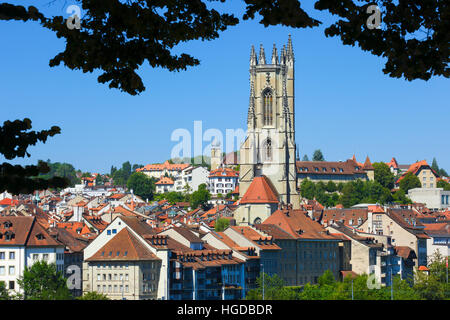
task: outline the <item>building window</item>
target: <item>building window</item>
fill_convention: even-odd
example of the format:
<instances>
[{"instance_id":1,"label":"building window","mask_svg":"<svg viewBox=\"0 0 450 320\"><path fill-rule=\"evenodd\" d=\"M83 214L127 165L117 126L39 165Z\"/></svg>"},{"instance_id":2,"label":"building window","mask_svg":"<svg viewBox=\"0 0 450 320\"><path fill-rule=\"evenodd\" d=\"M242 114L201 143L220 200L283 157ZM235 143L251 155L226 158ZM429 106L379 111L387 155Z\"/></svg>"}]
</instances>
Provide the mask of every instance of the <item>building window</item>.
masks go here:
<instances>
[{"instance_id":1,"label":"building window","mask_svg":"<svg viewBox=\"0 0 450 320\"><path fill-rule=\"evenodd\" d=\"M15 288L15 281L9 281L9 288L10 290L14 290Z\"/></svg>"},{"instance_id":2,"label":"building window","mask_svg":"<svg viewBox=\"0 0 450 320\"><path fill-rule=\"evenodd\" d=\"M33 254L32 256L32 260L35 261L37 261L39 256L38 254Z\"/></svg>"},{"instance_id":3,"label":"building window","mask_svg":"<svg viewBox=\"0 0 450 320\"><path fill-rule=\"evenodd\" d=\"M264 124L265 126L270 125L268 126L272 125L273 116L272 112L273 98L271 90L265 90L263 94L263 116Z\"/></svg>"},{"instance_id":4,"label":"building window","mask_svg":"<svg viewBox=\"0 0 450 320\"><path fill-rule=\"evenodd\" d=\"M15 266L9 266L9 275L15 275Z\"/></svg>"},{"instance_id":5,"label":"building window","mask_svg":"<svg viewBox=\"0 0 450 320\"><path fill-rule=\"evenodd\" d=\"M268 139L264 142L263 147L263 162L267 161L271 161L272 159L272 144L271 139Z\"/></svg>"},{"instance_id":6,"label":"building window","mask_svg":"<svg viewBox=\"0 0 450 320\"><path fill-rule=\"evenodd\" d=\"M48 261L48 256L49 258L48 254L43 254L43 259L44 261Z\"/></svg>"},{"instance_id":7,"label":"building window","mask_svg":"<svg viewBox=\"0 0 450 320\"><path fill-rule=\"evenodd\" d=\"M5 258L5 252L0 252L0 260L4 260Z\"/></svg>"},{"instance_id":8,"label":"building window","mask_svg":"<svg viewBox=\"0 0 450 320\"><path fill-rule=\"evenodd\" d=\"M101 274L97 274L97 281L101 281Z\"/></svg>"},{"instance_id":9,"label":"building window","mask_svg":"<svg viewBox=\"0 0 450 320\"><path fill-rule=\"evenodd\" d=\"M11 251L13 252L9 252L9 259L11 260L15 260L15 252Z\"/></svg>"},{"instance_id":10,"label":"building window","mask_svg":"<svg viewBox=\"0 0 450 320\"><path fill-rule=\"evenodd\" d=\"M0 275L5 275L5 267L4 266L0 266Z\"/></svg>"}]
</instances>

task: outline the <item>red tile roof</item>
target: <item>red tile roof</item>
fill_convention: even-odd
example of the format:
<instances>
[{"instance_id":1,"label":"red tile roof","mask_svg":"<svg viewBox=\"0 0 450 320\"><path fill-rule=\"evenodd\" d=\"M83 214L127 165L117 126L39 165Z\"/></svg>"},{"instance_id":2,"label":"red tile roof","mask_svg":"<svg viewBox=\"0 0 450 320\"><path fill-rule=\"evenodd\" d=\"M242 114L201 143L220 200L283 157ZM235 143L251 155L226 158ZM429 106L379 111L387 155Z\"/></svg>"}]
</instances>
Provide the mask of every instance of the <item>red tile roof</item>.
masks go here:
<instances>
[{"instance_id":1,"label":"red tile roof","mask_svg":"<svg viewBox=\"0 0 450 320\"><path fill-rule=\"evenodd\" d=\"M0 217L0 246L12 246L16 245L27 246L50 246L48 247L62 246L62 244L53 239L44 228L44 227L39 224L36 217L28 216L7 216L3 217ZM7 236L11 236L11 240L6 240Z\"/></svg>"},{"instance_id":2,"label":"red tile roof","mask_svg":"<svg viewBox=\"0 0 450 320\"><path fill-rule=\"evenodd\" d=\"M276 225L296 238L305 239L321 239L336 240L337 238L329 233L322 225L307 216L307 212L299 210L276 210L273 214L263 221L263 224L271 224Z\"/></svg>"},{"instance_id":3,"label":"red tile roof","mask_svg":"<svg viewBox=\"0 0 450 320\"><path fill-rule=\"evenodd\" d=\"M432 169L431 168L426 161L427 160L421 160L423 161L419 161L411 165L410 166L407 171L403 173L401 177L397 180L397 184L398 183L406 176L406 174L410 172L414 174L415 175L417 175L422 167L425 167L431 170L436 177L439 177L439 175Z\"/></svg>"},{"instance_id":4,"label":"red tile roof","mask_svg":"<svg viewBox=\"0 0 450 320\"><path fill-rule=\"evenodd\" d=\"M125 227L92 256L85 261L138 261L161 260L156 255L151 252L144 244Z\"/></svg>"},{"instance_id":5,"label":"red tile roof","mask_svg":"<svg viewBox=\"0 0 450 320\"><path fill-rule=\"evenodd\" d=\"M273 187L269 179L265 176L261 176L259 177L254 177L254 178L246 192L240 201L240 204L259 203L278 203L278 195L276 191Z\"/></svg>"},{"instance_id":6,"label":"red tile roof","mask_svg":"<svg viewBox=\"0 0 450 320\"><path fill-rule=\"evenodd\" d=\"M390 162L386 163L389 167L393 167L394 169L398 169L398 164L395 158L393 157Z\"/></svg>"},{"instance_id":7,"label":"red tile roof","mask_svg":"<svg viewBox=\"0 0 450 320\"><path fill-rule=\"evenodd\" d=\"M142 171L161 171L165 170L172 171L181 171L189 167L191 165L186 163L184 164L175 164L177 163L172 164L167 160L162 164L149 164L141 168L136 169L137 172Z\"/></svg>"},{"instance_id":8,"label":"red tile roof","mask_svg":"<svg viewBox=\"0 0 450 320\"><path fill-rule=\"evenodd\" d=\"M220 169L213 170L211 171L209 176L210 178L215 177L232 177L237 178L239 177L239 173L236 171L232 169L226 168L218 168Z\"/></svg>"},{"instance_id":9,"label":"red tile roof","mask_svg":"<svg viewBox=\"0 0 450 320\"><path fill-rule=\"evenodd\" d=\"M162 177L162 178L154 184L159 185L173 185L174 183L175 182L171 179L167 177Z\"/></svg>"}]
</instances>

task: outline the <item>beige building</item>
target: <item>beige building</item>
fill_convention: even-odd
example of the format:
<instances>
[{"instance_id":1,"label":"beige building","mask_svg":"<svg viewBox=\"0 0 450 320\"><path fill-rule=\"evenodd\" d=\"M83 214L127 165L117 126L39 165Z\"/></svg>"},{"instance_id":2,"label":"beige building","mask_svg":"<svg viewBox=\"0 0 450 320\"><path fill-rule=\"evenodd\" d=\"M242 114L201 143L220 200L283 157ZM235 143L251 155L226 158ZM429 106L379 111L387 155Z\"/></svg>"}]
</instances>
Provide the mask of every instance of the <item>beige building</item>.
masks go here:
<instances>
[{"instance_id":1,"label":"beige building","mask_svg":"<svg viewBox=\"0 0 450 320\"><path fill-rule=\"evenodd\" d=\"M359 179L364 180L374 180L374 169L368 156L364 164L357 162L354 157L345 161L339 161L335 162L327 161L296 161L298 187L300 188L302 181L306 178L314 182L318 182L320 181L326 183L329 181L333 181L335 183L343 183Z\"/></svg>"},{"instance_id":2,"label":"beige building","mask_svg":"<svg viewBox=\"0 0 450 320\"><path fill-rule=\"evenodd\" d=\"M396 184L399 185L400 181L404 178L407 173L410 172L417 176L421 182L422 188L437 188L437 178L440 176L427 164L426 160L422 160L415 163L411 165L407 171L403 173L401 177L397 180Z\"/></svg>"},{"instance_id":3,"label":"beige building","mask_svg":"<svg viewBox=\"0 0 450 320\"><path fill-rule=\"evenodd\" d=\"M85 291L95 291L106 295L111 299L141 300L144 299L156 299L161 266L161 260L140 242L140 240L129 231L128 228L124 228L91 257L85 260L85 275L88 277L85 282Z\"/></svg>"},{"instance_id":4,"label":"beige building","mask_svg":"<svg viewBox=\"0 0 450 320\"><path fill-rule=\"evenodd\" d=\"M388 208L386 212L383 210L369 210L367 220L365 221L358 227L364 231L364 232L382 235L387 235L391 237L391 241L393 246L409 247L414 252L417 257L416 266L427 266L427 244L426 242L429 237L425 234L423 225L416 219L416 215L410 210Z\"/></svg>"},{"instance_id":5,"label":"beige building","mask_svg":"<svg viewBox=\"0 0 450 320\"><path fill-rule=\"evenodd\" d=\"M266 61L264 48L261 46L258 59L252 46L250 61L250 98L247 123L248 129L246 138L240 149L239 163L240 167L239 187L240 199L246 194L247 190L255 177L266 176L271 182L277 194L278 200L286 204L292 204L295 209L299 207L299 195L296 188L296 179L295 156L296 152L295 135L294 81L294 56L291 38L289 37L287 48L283 46L280 57L274 45L271 59Z\"/></svg>"},{"instance_id":6,"label":"beige building","mask_svg":"<svg viewBox=\"0 0 450 320\"><path fill-rule=\"evenodd\" d=\"M150 225L136 217L121 217L116 218L84 249L83 276L83 292L98 291L113 299L167 299L169 293L168 280L169 250L167 246L167 236L157 235Z\"/></svg>"}]
</instances>

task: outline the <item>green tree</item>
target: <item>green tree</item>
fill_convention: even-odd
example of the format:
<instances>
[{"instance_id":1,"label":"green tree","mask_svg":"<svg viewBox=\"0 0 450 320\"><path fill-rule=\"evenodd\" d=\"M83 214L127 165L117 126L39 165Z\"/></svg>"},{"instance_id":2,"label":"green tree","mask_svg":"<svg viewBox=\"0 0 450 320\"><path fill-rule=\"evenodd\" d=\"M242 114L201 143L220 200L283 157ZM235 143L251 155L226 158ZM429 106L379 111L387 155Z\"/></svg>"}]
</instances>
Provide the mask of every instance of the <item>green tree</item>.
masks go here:
<instances>
[{"instance_id":1,"label":"green tree","mask_svg":"<svg viewBox=\"0 0 450 320\"><path fill-rule=\"evenodd\" d=\"M106 179L105 179L103 175L99 174L96 177L95 181L96 185L100 185L98 186L104 185Z\"/></svg>"},{"instance_id":2,"label":"green tree","mask_svg":"<svg viewBox=\"0 0 450 320\"><path fill-rule=\"evenodd\" d=\"M31 267L26 267L22 276L18 279L18 283L24 292L24 298L27 300L67 300L72 299L71 295L67 287L66 280L63 276L62 272L56 270L56 264L49 264L44 261L39 261L34 263Z\"/></svg>"},{"instance_id":3,"label":"green tree","mask_svg":"<svg viewBox=\"0 0 450 320\"><path fill-rule=\"evenodd\" d=\"M423 299L430 300L437 300L450 299L450 286L447 282L446 275L446 266L445 257L441 255L439 251L436 251L432 256L428 265L429 274L419 271L415 272L415 278L414 289L417 294Z\"/></svg>"},{"instance_id":4,"label":"green tree","mask_svg":"<svg viewBox=\"0 0 450 320\"><path fill-rule=\"evenodd\" d=\"M183 202L185 199L184 195L182 193L173 191L171 192L166 193L165 199L168 200L169 203L173 205L174 204L178 202Z\"/></svg>"},{"instance_id":5,"label":"green tree","mask_svg":"<svg viewBox=\"0 0 450 320\"><path fill-rule=\"evenodd\" d=\"M393 201L400 204L410 204L412 203L411 199L406 196L404 191L402 189L398 189L393 195Z\"/></svg>"},{"instance_id":6,"label":"green tree","mask_svg":"<svg viewBox=\"0 0 450 320\"><path fill-rule=\"evenodd\" d=\"M40 176L48 173L50 170L49 166L43 161L38 161L38 165L28 165L24 166L11 164L6 162L0 164L0 192L7 191L13 194L27 194L32 193L36 190L41 190L51 188L62 188L69 185L69 181L63 177L56 176L46 179ZM32 123L30 119L26 118L22 120L6 121L0 127L0 154L9 161L18 157L22 158L31 156L27 150L29 146L33 146L40 142L45 143L48 138L60 133L60 127L53 126L50 130L34 131L29 131L32 127ZM2 18L2 9L0 9L0 21Z\"/></svg>"},{"instance_id":7,"label":"green tree","mask_svg":"<svg viewBox=\"0 0 450 320\"><path fill-rule=\"evenodd\" d=\"M75 298L78 300L110 300L107 296L101 293L95 292L96 291L92 291L84 294L83 296Z\"/></svg>"},{"instance_id":8,"label":"green tree","mask_svg":"<svg viewBox=\"0 0 450 320\"><path fill-rule=\"evenodd\" d=\"M307 178L303 179L300 186L301 194L301 196L304 198L312 200L315 196L315 186L314 182L313 182Z\"/></svg>"},{"instance_id":9,"label":"green tree","mask_svg":"<svg viewBox=\"0 0 450 320\"><path fill-rule=\"evenodd\" d=\"M327 182L326 187L326 191L330 192L334 192L338 190L336 184L331 180Z\"/></svg>"},{"instance_id":10,"label":"green tree","mask_svg":"<svg viewBox=\"0 0 450 320\"><path fill-rule=\"evenodd\" d=\"M228 219L222 218L218 218L220 219L217 219L214 227L216 232L221 232L228 228L230 224L230 220Z\"/></svg>"},{"instance_id":11,"label":"green tree","mask_svg":"<svg viewBox=\"0 0 450 320\"><path fill-rule=\"evenodd\" d=\"M7 289L4 281L0 281L0 301L3 300L10 300L11 298L9 294L8 289Z\"/></svg>"},{"instance_id":12,"label":"green tree","mask_svg":"<svg viewBox=\"0 0 450 320\"><path fill-rule=\"evenodd\" d=\"M140 172L135 172L131 174L127 182L127 187L129 190L133 189L133 193L142 198L142 199L146 199L153 200L153 195L155 191L155 184L154 179L149 177L145 174Z\"/></svg>"},{"instance_id":13,"label":"green tree","mask_svg":"<svg viewBox=\"0 0 450 320\"><path fill-rule=\"evenodd\" d=\"M400 188L407 194L410 189L416 188L420 188L421 186L420 180L419 179L416 175L411 172L408 172L399 183Z\"/></svg>"},{"instance_id":14,"label":"green tree","mask_svg":"<svg viewBox=\"0 0 450 320\"><path fill-rule=\"evenodd\" d=\"M389 189L390 191L394 186L394 175L390 170L389 166L383 162L375 162L374 164L373 162L374 172L374 179L384 187Z\"/></svg>"},{"instance_id":15,"label":"green tree","mask_svg":"<svg viewBox=\"0 0 450 320\"><path fill-rule=\"evenodd\" d=\"M207 202L211 199L211 195L209 191L207 190L206 185L207 184L200 184L197 191L193 192L191 195L190 203L192 209L199 208L197 207L202 206L204 208L208 207L207 206Z\"/></svg>"},{"instance_id":16,"label":"green tree","mask_svg":"<svg viewBox=\"0 0 450 320\"><path fill-rule=\"evenodd\" d=\"M88 177L88 178L92 176L90 172L86 172L84 173L83 173L81 177L83 178L84 177Z\"/></svg>"},{"instance_id":17,"label":"green tree","mask_svg":"<svg viewBox=\"0 0 450 320\"><path fill-rule=\"evenodd\" d=\"M308 158L307 154L305 154L302 159L302 161L309 161L309 156Z\"/></svg>"},{"instance_id":18,"label":"green tree","mask_svg":"<svg viewBox=\"0 0 450 320\"><path fill-rule=\"evenodd\" d=\"M439 169L440 170L438 165L437 162L436 158L433 158L431 168L432 169L437 173L439 173Z\"/></svg>"},{"instance_id":19,"label":"green tree","mask_svg":"<svg viewBox=\"0 0 450 320\"><path fill-rule=\"evenodd\" d=\"M439 188L443 188L446 191L450 191L450 183L447 182L443 180L439 180L437 183L437 187Z\"/></svg>"},{"instance_id":20,"label":"green tree","mask_svg":"<svg viewBox=\"0 0 450 320\"><path fill-rule=\"evenodd\" d=\"M264 277L262 273L256 280L256 285L257 285L256 289L249 290L249 292L245 299L252 300L262 300L263 296L263 287L264 289L264 299L269 300L283 300L285 297L287 292L284 289L284 283L283 279L276 274L270 276L264 272Z\"/></svg>"},{"instance_id":21,"label":"green tree","mask_svg":"<svg viewBox=\"0 0 450 320\"><path fill-rule=\"evenodd\" d=\"M95 70L100 71L97 81L133 95L144 92L145 86L137 71L143 63L147 63L153 68L161 67L171 71L180 71L190 67L199 65L200 61L191 55L177 52L178 44L200 39L213 40L229 27L237 25L240 21L231 10L217 10L205 0L147 1L99 1L79 0L83 13L79 31L68 28L64 16L49 16L32 6L28 7L7 3L0 3L0 20L34 21L64 39L65 49L51 59L49 65L53 67L63 64L71 69L91 73ZM358 46L364 51L387 58L383 72L394 78L403 77L408 80L419 79L427 80L434 76L450 76L448 68L449 56L449 37L445 31L447 27L446 13L448 9L445 1L429 0L425 7L420 0L410 0L406 6L403 2L385 1L378 3L383 16L383 24L376 32L367 26L369 2L316 0L313 9L323 11L339 17L323 29L326 37L339 37L344 45ZM300 0L254 0L245 2L246 6L243 12L242 20L257 19L264 27L280 25L296 28L310 28L319 26L321 22L311 17L319 13L302 10ZM142 27L158 25L158 30Z\"/></svg>"},{"instance_id":22,"label":"green tree","mask_svg":"<svg viewBox=\"0 0 450 320\"><path fill-rule=\"evenodd\" d=\"M324 157L320 149L316 150L315 150L313 154L312 161L325 161Z\"/></svg>"}]
</instances>

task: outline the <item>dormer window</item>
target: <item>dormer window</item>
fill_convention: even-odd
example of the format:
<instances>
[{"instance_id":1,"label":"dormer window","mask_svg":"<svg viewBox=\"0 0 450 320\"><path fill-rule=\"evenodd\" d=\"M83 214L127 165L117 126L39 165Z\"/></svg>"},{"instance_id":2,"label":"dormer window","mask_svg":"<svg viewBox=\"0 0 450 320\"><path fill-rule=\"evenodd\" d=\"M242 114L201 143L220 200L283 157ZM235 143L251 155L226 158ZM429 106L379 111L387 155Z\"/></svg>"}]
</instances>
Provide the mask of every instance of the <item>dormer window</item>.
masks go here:
<instances>
[{"instance_id":1,"label":"dormer window","mask_svg":"<svg viewBox=\"0 0 450 320\"><path fill-rule=\"evenodd\" d=\"M6 221L5 223L4 221L4 228L7 229L11 228L12 227L12 223L10 221Z\"/></svg>"},{"instance_id":2,"label":"dormer window","mask_svg":"<svg viewBox=\"0 0 450 320\"><path fill-rule=\"evenodd\" d=\"M336 172L336 168L332 168L332 172Z\"/></svg>"},{"instance_id":3,"label":"dormer window","mask_svg":"<svg viewBox=\"0 0 450 320\"><path fill-rule=\"evenodd\" d=\"M128 252L126 250L124 253L125 258L126 257Z\"/></svg>"},{"instance_id":4,"label":"dormer window","mask_svg":"<svg viewBox=\"0 0 450 320\"><path fill-rule=\"evenodd\" d=\"M45 238L43 234L41 233L40 233L36 235L36 238L39 240L44 240Z\"/></svg>"},{"instance_id":5,"label":"dormer window","mask_svg":"<svg viewBox=\"0 0 450 320\"><path fill-rule=\"evenodd\" d=\"M314 168L316 172L319 172L319 168L316 167Z\"/></svg>"},{"instance_id":6,"label":"dormer window","mask_svg":"<svg viewBox=\"0 0 450 320\"><path fill-rule=\"evenodd\" d=\"M341 168L338 169L340 170L338 171L343 172L343 169Z\"/></svg>"},{"instance_id":7,"label":"dormer window","mask_svg":"<svg viewBox=\"0 0 450 320\"><path fill-rule=\"evenodd\" d=\"M322 170L324 172L326 172L327 171L325 167L323 167Z\"/></svg>"},{"instance_id":8,"label":"dormer window","mask_svg":"<svg viewBox=\"0 0 450 320\"><path fill-rule=\"evenodd\" d=\"M5 240L8 241L12 240L15 236L16 235L12 232L10 231L6 231L8 232L5 232L4 237L5 235Z\"/></svg>"},{"instance_id":9,"label":"dormer window","mask_svg":"<svg viewBox=\"0 0 450 320\"><path fill-rule=\"evenodd\" d=\"M112 251L110 251L109 254L109 256L112 256Z\"/></svg>"}]
</instances>

